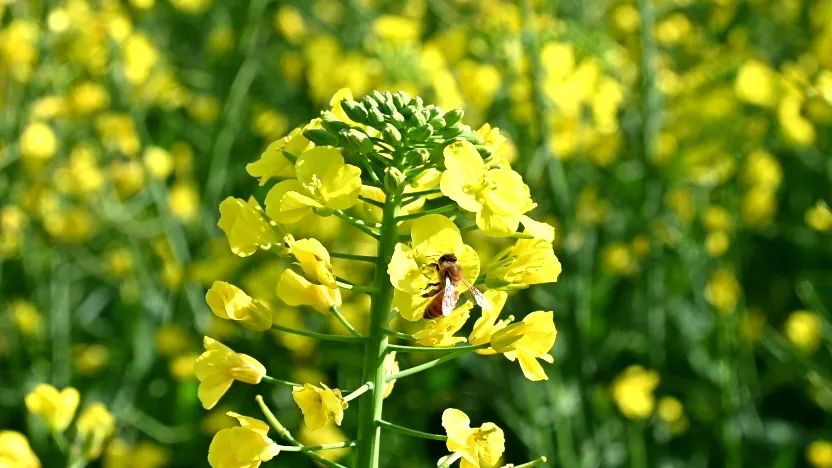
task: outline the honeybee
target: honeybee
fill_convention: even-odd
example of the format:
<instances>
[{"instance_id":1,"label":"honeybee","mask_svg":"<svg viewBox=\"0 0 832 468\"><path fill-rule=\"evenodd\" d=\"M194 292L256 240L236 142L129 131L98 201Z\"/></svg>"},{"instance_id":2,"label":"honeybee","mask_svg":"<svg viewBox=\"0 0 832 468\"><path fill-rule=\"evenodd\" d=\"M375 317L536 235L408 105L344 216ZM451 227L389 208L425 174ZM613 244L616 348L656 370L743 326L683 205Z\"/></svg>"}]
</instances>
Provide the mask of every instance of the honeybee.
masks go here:
<instances>
[{"instance_id":1,"label":"honeybee","mask_svg":"<svg viewBox=\"0 0 832 468\"><path fill-rule=\"evenodd\" d=\"M438 276L438 281L434 283L429 283L427 287L434 288L422 294L422 297L433 297L426 307L423 318L428 319L433 319L443 315L447 316L453 311L459 299L460 293L456 286L462 281L474 302L484 310L491 310L491 305L482 293L466 280L457 258L453 253L447 253L440 256L436 263L430 264L436 269Z\"/></svg>"}]
</instances>

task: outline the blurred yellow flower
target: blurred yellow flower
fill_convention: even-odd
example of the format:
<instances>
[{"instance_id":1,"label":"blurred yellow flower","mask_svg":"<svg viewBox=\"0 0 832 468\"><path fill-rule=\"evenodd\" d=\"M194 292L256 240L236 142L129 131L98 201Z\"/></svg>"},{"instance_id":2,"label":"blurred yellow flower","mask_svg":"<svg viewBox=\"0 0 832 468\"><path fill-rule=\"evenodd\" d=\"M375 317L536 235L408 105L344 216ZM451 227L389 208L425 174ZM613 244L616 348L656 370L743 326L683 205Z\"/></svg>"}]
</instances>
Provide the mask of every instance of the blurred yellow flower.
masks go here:
<instances>
[{"instance_id":1,"label":"blurred yellow flower","mask_svg":"<svg viewBox=\"0 0 832 468\"><path fill-rule=\"evenodd\" d=\"M254 113L252 120L251 127L254 133L268 140L272 140L285 133L288 123L288 119L283 115L274 109L265 109Z\"/></svg>"},{"instance_id":2,"label":"blurred yellow flower","mask_svg":"<svg viewBox=\"0 0 832 468\"><path fill-rule=\"evenodd\" d=\"M816 440L809 444L806 450L806 457L810 464L816 468L832 468L832 442L825 440Z\"/></svg>"},{"instance_id":3,"label":"blurred yellow flower","mask_svg":"<svg viewBox=\"0 0 832 468\"><path fill-rule=\"evenodd\" d=\"M253 330L262 331L269 329L272 324L272 315L267 306L258 300L249 296L239 288L231 284L221 281L215 281L204 297L214 315L222 319L233 320Z\"/></svg>"},{"instance_id":4,"label":"blurred yellow flower","mask_svg":"<svg viewBox=\"0 0 832 468\"><path fill-rule=\"evenodd\" d=\"M81 344L74 345L72 350L73 366L76 372L81 375L93 375L99 372L108 364L110 356L108 347L101 344Z\"/></svg>"},{"instance_id":5,"label":"blurred yellow flower","mask_svg":"<svg viewBox=\"0 0 832 468\"><path fill-rule=\"evenodd\" d=\"M621 242L614 242L604 247L602 254L602 263L605 269L614 274L627 275L634 273L637 265L628 244Z\"/></svg>"},{"instance_id":6,"label":"blurred yellow flower","mask_svg":"<svg viewBox=\"0 0 832 468\"><path fill-rule=\"evenodd\" d=\"M283 35L289 43L297 43L306 35L306 25L303 17L297 9L290 5L282 5L277 11L273 19L273 25L276 31Z\"/></svg>"},{"instance_id":7,"label":"blurred yellow flower","mask_svg":"<svg viewBox=\"0 0 832 468\"><path fill-rule=\"evenodd\" d=\"M824 200L818 200L805 214L805 220L806 224L816 231L825 232L832 230L832 211Z\"/></svg>"},{"instance_id":8,"label":"blurred yellow flower","mask_svg":"<svg viewBox=\"0 0 832 468\"><path fill-rule=\"evenodd\" d=\"M669 428L672 434L679 434L685 431L689 425L688 420L684 412L684 408L681 402L675 397L668 396L660 398L658 403L657 412L660 418Z\"/></svg>"},{"instance_id":9,"label":"blurred yellow flower","mask_svg":"<svg viewBox=\"0 0 832 468\"><path fill-rule=\"evenodd\" d=\"M194 378L195 376L194 365L198 356L196 353L189 353L177 356L170 360L168 366L168 370L171 376L177 380L182 381Z\"/></svg>"},{"instance_id":10,"label":"blurred yellow flower","mask_svg":"<svg viewBox=\"0 0 832 468\"><path fill-rule=\"evenodd\" d=\"M7 66L11 76L16 80L22 83L27 82L31 75L33 66L38 58L38 47L39 29L37 23L25 20L13 19L0 30L0 55L5 69Z\"/></svg>"},{"instance_id":11,"label":"blurred yellow flower","mask_svg":"<svg viewBox=\"0 0 832 468\"><path fill-rule=\"evenodd\" d=\"M718 270L713 272L708 281L705 291L705 299L718 311L722 313L731 313L735 310L739 297L742 292L741 287L733 273L727 270Z\"/></svg>"},{"instance_id":12,"label":"blurred yellow flower","mask_svg":"<svg viewBox=\"0 0 832 468\"><path fill-rule=\"evenodd\" d=\"M509 290L525 288L533 284L556 282L561 272L562 267L555 254L551 243L541 239L518 239L514 246L501 254L487 266L485 283L489 288Z\"/></svg>"},{"instance_id":13,"label":"blurred yellow flower","mask_svg":"<svg viewBox=\"0 0 832 468\"><path fill-rule=\"evenodd\" d=\"M219 342L207 336L204 339L205 352L199 356L194 364L194 372L200 383L198 391L198 396L205 409L211 409L227 391L234 380L250 384L258 384L266 373L266 369L261 363L251 356L236 352Z\"/></svg>"},{"instance_id":14,"label":"blurred yellow flower","mask_svg":"<svg viewBox=\"0 0 832 468\"><path fill-rule=\"evenodd\" d=\"M337 426L330 424L316 430L311 430L304 425L302 425L297 439L305 445L318 445L331 444L348 441L347 437L341 432ZM350 448L340 448L338 449L332 449L318 452L319 455L331 461L335 461L349 454Z\"/></svg>"},{"instance_id":15,"label":"blurred yellow flower","mask_svg":"<svg viewBox=\"0 0 832 468\"><path fill-rule=\"evenodd\" d=\"M210 124L216 122L219 116L221 108L221 104L217 97L205 95L194 95L190 100L186 108L189 115L198 122L204 124Z\"/></svg>"},{"instance_id":16,"label":"blurred yellow flower","mask_svg":"<svg viewBox=\"0 0 832 468\"><path fill-rule=\"evenodd\" d=\"M113 151L118 151L127 156L137 156L141 148L141 142L132 119L129 114L119 113L106 113L99 116L95 119L95 126L102 144L106 148Z\"/></svg>"},{"instance_id":17,"label":"blurred yellow flower","mask_svg":"<svg viewBox=\"0 0 832 468\"><path fill-rule=\"evenodd\" d=\"M705 247L709 255L716 257L723 255L727 251L730 246L730 239L728 235L725 231L713 231L706 236Z\"/></svg>"},{"instance_id":18,"label":"blurred yellow flower","mask_svg":"<svg viewBox=\"0 0 832 468\"><path fill-rule=\"evenodd\" d=\"M659 383L659 376L657 372L645 369L637 364L628 367L616 378L611 387L612 397L619 409L625 417L636 420L648 418L654 410L655 402L653 392Z\"/></svg>"},{"instance_id":19,"label":"blurred yellow flower","mask_svg":"<svg viewBox=\"0 0 832 468\"><path fill-rule=\"evenodd\" d=\"M822 322L820 317L815 313L805 310L798 310L791 313L787 319L784 327L784 331L787 338L793 345L801 351L808 354L814 353L821 344L821 334Z\"/></svg>"},{"instance_id":20,"label":"blurred yellow flower","mask_svg":"<svg viewBox=\"0 0 832 468\"><path fill-rule=\"evenodd\" d=\"M36 455L32 450L26 437L19 432L6 430L0 431L0 466L7 468L41 468L40 462Z\"/></svg>"},{"instance_id":21,"label":"blurred yellow flower","mask_svg":"<svg viewBox=\"0 0 832 468\"><path fill-rule=\"evenodd\" d=\"M461 456L460 468L493 468L498 466L505 449L504 431L493 423L487 422L478 428L470 428L470 418L463 412L454 408L447 408L442 415L442 425L448 437L446 444L447 449L455 455Z\"/></svg>"},{"instance_id":22,"label":"blurred yellow flower","mask_svg":"<svg viewBox=\"0 0 832 468\"><path fill-rule=\"evenodd\" d=\"M409 18L401 16L388 14L378 16L374 21L372 25L373 32L378 39L394 43L410 43L418 40L421 32L421 29L419 21Z\"/></svg>"},{"instance_id":23,"label":"blurred yellow flower","mask_svg":"<svg viewBox=\"0 0 832 468\"><path fill-rule=\"evenodd\" d=\"M262 215L263 210L254 198L250 197L248 202L238 198L228 197L219 204L220 217L217 225L225 234L233 253L242 257L252 255L258 248L269 249L272 245L280 243L279 238L272 227Z\"/></svg>"},{"instance_id":24,"label":"blurred yellow flower","mask_svg":"<svg viewBox=\"0 0 832 468\"><path fill-rule=\"evenodd\" d=\"M160 468L167 465L170 457L168 451L159 445L150 442L144 441L132 446L128 445L124 440L118 439L114 439L107 447L104 459L104 468Z\"/></svg>"},{"instance_id":25,"label":"blurred yellow flower","mask_svg":"<svg viewBox=\"0 0 832 468\"><path fill-rule=\"evenodd\" d=\"M58 146L58 140L53 130L47 124L40 122L34 122L27 125L22 132L20 139L20 149L21 157L24 161L37 162L46 160L50 158L56 153Z\"/></svg>"},{"instance_id":26,"label":"blurred yellow flower","mask_svg":"<svg viewBox=\"0 0 832 468\"><path fill-rule=\"evenodd\" d=\"M777 76L774 70L767 64L761 61L754 59L749 59L740 66L734 84L734 89L737 96L741 101L761 106L769 107L775 104L777 96Z\"/></svg>"},{"instance_id":27,"label":"blurred yellow flower","mask_svg":"<svg viewBox=\"0 0 832 468\"><path fill-rule=\"evenodd\" d=\"M122 45L122 51L124 63L124 76L131 85L136 86L143 84L147 81L152 70L159 60L159 53L154 46L149 37L140 32L134 32L125 39Z\"/></svg>"},{"instance_id":28,"label":"blurred yellow flower","mask_svg":"<svg viewBox=\"0 0 832 468\"><path fill-rule=\"evenodd\" d=\"M77 436L81 441L84 458L88 460L94 460L101 456L105 443L113 434L115 430L116 420L114 416L107 410L106 406L100 403L93 403L85 408L77 420Z\"/></svg>"},{"instance_id":29,"label":"blurred yellow flower","mask_svg":"<svg viewBox=\"0 0 832 468\"><path fill-rule=\"evenodd\" d=\"M188 181L184 182L180 181L173 184L170 188L168 194L168 207L172 215L182 222L187 223L195 220L199 210L199 204L200 200L197 186L192 182Z\"/></svg>"},{"instance_id":30,"label":"blurred yellow flower","mask_svg":"<svg viewBox=\"0 0 832 468\"><path fill-rule=\"evenodd\" d=\"M47 384L38 384L25 398L25 404L29 412L41 417L46 423L52 432L61 432L67 428L71 422L74 416L80 400L79 392L74 387L67 387L60 391L51 385Z\"/></svg>"},{"instance_id":31,"label":"blurred yellow flower","mask_svg":"<svg viewBox=\"0 0 832 468\"><path fill-rule=\"evenodd\" d=\"M16 300L9 305L10 316L15 327L23 336L32 337L39 335L43 327L43 321L40 313L37 309L34 304L26 300Z\"/></svg>"},{"instance_id":32,"label":"blurred yellow flower","mask_svg":"<svg viewBox=\"0 0 832 468\"><path fill-rule=\"evenodd\" d=\"M453 200L464 210L476 213L476 225L487 235L499 237L507 236L517 231L521 216L536 206L530 196L529 188L523 181L520 175L508 167L494 167L487 164L482 158L474 145L467 141L463 140L448 145L443 152L446 170L442 174L440 185L443 194Z\"/></svg>"},{"instance_id":33,"label":"blurred yellow flower","mask_svg":"<svg viewBox=\"0 0 832 468\"><path fill-rule=\"evenodd\" d=\"M110 97L106 88L97 82L85 81L75 86L70 92L69 98L72 109L76 115L85 116L104 109L108 107L110 101Z\"/></svg>"},{"instance_id":34,"label":"blurred yellow flower","mask_svg":"<svg viewBox=\"0 0 832 468\"><path fill-rule=\"evenodd\" d=\"M258 468L262 462L268 461L277 456L280 450L278 445L268 437L269 426L264 422L257 419L241 415L234 412L228 412L227 415L237 419L239 426L223 429L215 434L209 447L208 462L212 468Z\"/></svg>"},{"instance_id":35,"label":"blurred yellow flower","mask_svg":"<svg viewBox=\"0 0 832 468\"><path fill-rule=\"evenodd\" d=\"M304 416L304 422L307 428L314 431L320 429L333 421L340 426L343 419L343 412L349 405L343 400L340 389L331 389L322 383L320 387L306 383L303 387L294 387L292 393L293 399L301 410Z\"/></svg>"},{"instance_id":36,"label":"blurred yellow flower","mask_svg":"<svg viewBox=\"0 0 832 468\"><path fill-rule=\"evenodd\" d=\"M145 148L143 155L143 160L148 173L157 179L164 180L172 173L174 164L172 155L165 149L155 146L149 146Z\"/></svg>"},{"instance_id":37,"label":"blurred yellow flower","mask_svg":"<svg viewBox=\"0 0 832 468\"><path fill-rule=\"evenodd\" d=\"M391 351L385 357L383 363L384 372L385 376L390 376L398 373L400 369L398 361L396 359L396 351ZM386 398L390 396L394 388L396 382L396 378L385 383L383 391L383 398Z\"/></svg>"}]
</instances>

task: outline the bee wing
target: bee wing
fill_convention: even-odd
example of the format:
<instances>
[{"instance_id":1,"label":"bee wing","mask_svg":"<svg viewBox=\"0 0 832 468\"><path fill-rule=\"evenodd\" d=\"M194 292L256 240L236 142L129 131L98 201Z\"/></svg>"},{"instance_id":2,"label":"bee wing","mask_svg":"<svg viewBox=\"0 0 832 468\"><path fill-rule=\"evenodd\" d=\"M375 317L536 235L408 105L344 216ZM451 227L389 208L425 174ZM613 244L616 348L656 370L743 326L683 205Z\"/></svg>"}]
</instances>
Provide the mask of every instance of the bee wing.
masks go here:
<instances>
[{"instance_id":1,"label":"bee wing","mask_svg":"<svg viewBox=\"0 0 832 468\"><path fill-rule=\"evenodd\" d=\"M471 284L462 276L462 281L466 287L468 293L473 297L474 301L482 310L489 311L493 309L492 305L490 303L484 295L484 294Z\"/></svg>"},{"instance_id":2,"label":"bee wing","mask_svg":"<svg viewBox=\"0 0 832 468\"><path fill-rule=\"evenodd\" d=\"M456 292L456 288L453 284L450 279L446 277L445 285L443 289L442 308L442 314L446 316L450 315L456 305L458 299L458 295Z\"/></svg>"}]
</instances>

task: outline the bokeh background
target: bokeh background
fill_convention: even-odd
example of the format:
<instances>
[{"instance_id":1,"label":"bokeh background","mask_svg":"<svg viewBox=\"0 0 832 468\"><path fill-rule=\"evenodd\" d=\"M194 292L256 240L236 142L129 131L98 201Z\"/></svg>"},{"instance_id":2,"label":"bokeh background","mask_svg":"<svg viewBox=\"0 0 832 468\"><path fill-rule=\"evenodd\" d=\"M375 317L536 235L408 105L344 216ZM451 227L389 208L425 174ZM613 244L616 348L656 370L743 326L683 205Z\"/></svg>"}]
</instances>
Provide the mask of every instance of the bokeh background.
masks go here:
<instances>
[{"instance_id":1,"label":"bokeh background","mask_svg":"<svg viewBox=\"0 0 832 468\"><path fill-rule=\"evenodd\" d=\"M511 314L554 309L559 335L549 381L532 384L503 360L470 357L398 384L384 415L438 433L441 410L450 405L464 409L475 421L494 421L506 430L508 461L548 456L550 466L779 466L832 466L832 316L832 19L832 0L526 0L288 1L152 0L0 1L0 428L24 433L44 466L63 466L63 455L39 420L27 414L23 398L38 382L79 389L83 405L102 401L117 418L116 435L95 465L110 467L204 466L211 434L232 423L225 410L256 414L251 396L266 391L285 424L300 431L300 416L286 390L234 388L217 409L206 413L198 402L192 364L205 333L258 358L275 374L303 382L356 383L362 359L353 350L309 339L248 332L214 320L203 300L205 288L218 279L240 284L256 297L277 303L274 288L282 266L264 253L243 264L216 227L218 202L227 196L263 195L244 168L271 142L316 115L342 86L359 96L373 89L403 90L448 109L462 107L472 128L489 122L512 140L513 167L524 175L539 206L533 214L557 226L556 251L565 269L557 283L522 291L510 299ZM446 452L442 444L389 435L384 435L385 466L427 467ZM342 227L324 220L309 229L326 242L350 242ZM348 414L344 427L302 437L317 441L349 436L356 421ZM279 320L336 328L285 306ZM307 460L287 453L270 466L306 466ZM367 305L355 300L343 309L359 323Z\"/></svg>"}]
</instances>

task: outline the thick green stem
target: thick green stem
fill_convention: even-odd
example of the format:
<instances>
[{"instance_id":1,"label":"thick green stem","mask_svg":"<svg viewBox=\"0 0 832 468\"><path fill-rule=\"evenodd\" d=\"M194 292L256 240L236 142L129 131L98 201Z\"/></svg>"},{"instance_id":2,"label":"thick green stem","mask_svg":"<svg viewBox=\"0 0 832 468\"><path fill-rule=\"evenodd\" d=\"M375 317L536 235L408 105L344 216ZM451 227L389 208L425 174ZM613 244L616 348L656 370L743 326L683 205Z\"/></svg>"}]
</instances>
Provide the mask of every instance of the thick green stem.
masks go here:
<instances>
[{"instance_id":1,"label":"thick green stem","mask_svg":"<svg viewBox=\"0 0 832 468\"><path fill-rule=\"evenodd\" d=\"M388 344L388 337L385 331L392 301L393 289L389 282L387 268L393 253L398 237L396 214L399 200L399 194L390 194L384 206L373 284L376 289L372 295L370 323L365 350L362 381L373 383L372 395L361 402L360 407L358 435L358 446L356 466L364 468L378 468L381 430L375 422L381 419L385 378L383 363Z\"/></svg>"}]
</instances>

